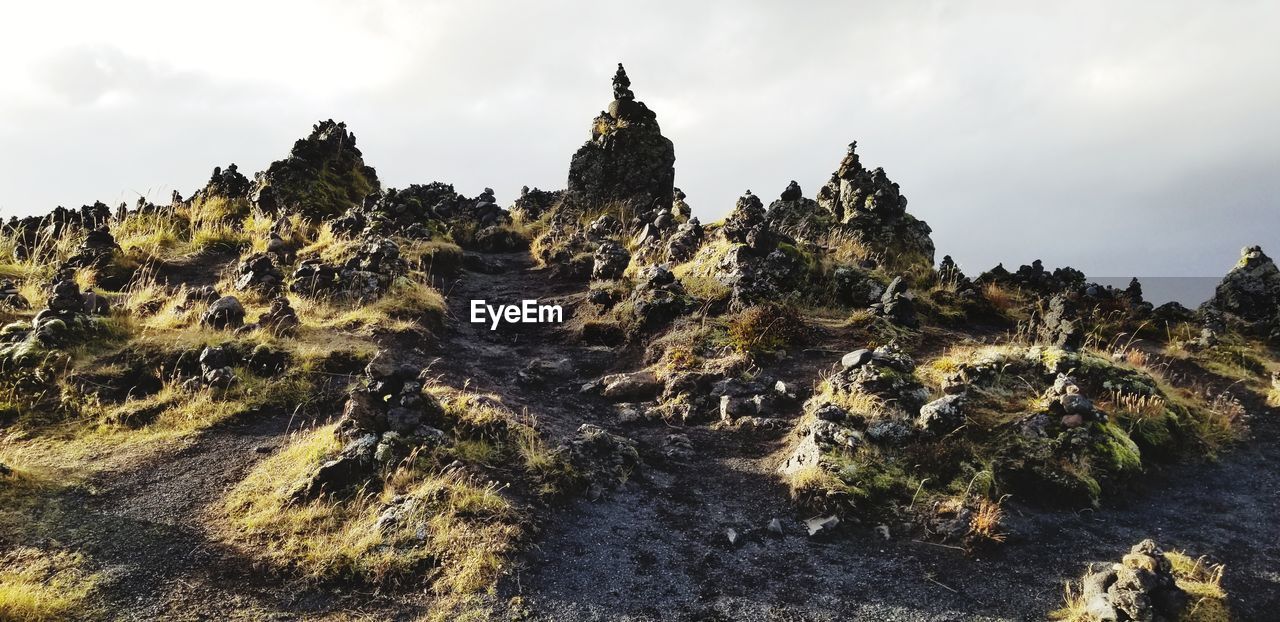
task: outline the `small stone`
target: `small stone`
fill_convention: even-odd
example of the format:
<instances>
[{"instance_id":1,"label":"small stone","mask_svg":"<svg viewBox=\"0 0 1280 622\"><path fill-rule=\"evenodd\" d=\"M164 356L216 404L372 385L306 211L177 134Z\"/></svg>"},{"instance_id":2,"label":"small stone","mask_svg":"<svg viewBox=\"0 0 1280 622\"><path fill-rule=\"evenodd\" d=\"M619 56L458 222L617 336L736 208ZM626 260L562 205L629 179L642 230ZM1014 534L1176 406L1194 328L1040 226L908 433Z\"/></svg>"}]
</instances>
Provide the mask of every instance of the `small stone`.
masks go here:
<instances>
[{"instance_id":1,"label":"small stone","mask_svg":"<svg viewBox=\"0 0 1280 622\"><path fill-rule=\"evenodd\" d=\"M767 531L772 535L776 537L784 537L784 529L781 520L777 518L772 518L767 527Z\"/></svg>"},{"instance_id":2,"label":"small stone","mask_svg":"<svg viewBox=\"0 0 1280 622\"><path fill-rule=\"evenodd\" d=\"M806 520L805 524L809 537L816 538L829 535L839 526L840 522L839 518L833 515L825 517L817 517Z\"/></svg>"},{"instance_id":3,"label":"small stone","mask_svg":"<svg viewBox=\"0 0 1280 622\"><path fill-rule=\"evenodd\" d=\"M846 369L857 368L869 362L873 359L873 354L871 350L865 349L859 349L844 355L841 360L842 366Z\"/></svg>"},{"instance_id":4,"label":"small stone","mask_svg":"<svg viewBox=\"0 0 1280 622\"><path fill-rule=\"evenodd\" d=\"M736 546L740 540L740 535L736 530L732 528L728 528L725 533L728 540L730 546Z\"/></svg>"}]
</instances>

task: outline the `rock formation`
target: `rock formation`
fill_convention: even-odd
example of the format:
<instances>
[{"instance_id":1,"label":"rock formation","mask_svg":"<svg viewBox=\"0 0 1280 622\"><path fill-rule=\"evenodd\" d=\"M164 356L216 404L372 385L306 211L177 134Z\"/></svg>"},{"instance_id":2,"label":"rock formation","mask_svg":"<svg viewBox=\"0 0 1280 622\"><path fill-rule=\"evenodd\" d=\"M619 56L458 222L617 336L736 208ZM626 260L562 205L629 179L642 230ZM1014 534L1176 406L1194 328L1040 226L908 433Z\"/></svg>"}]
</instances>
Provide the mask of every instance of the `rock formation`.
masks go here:
<instances>
[{"instance_id":1,"label":"rock formation","mask_svg":"<svg viewBox=\"0 0 1280 622\"><path fill-rule=\"evenodd\" d=\"M674 194L674 148L672 142L661 134L655 115L643 102L636 100L624 68L619 64L613 80L614 101L593 122L590 140L579 149L571 160L566 198L577 212L610 202L625 202L635 213L635 222L625 223L634 230L647 223L653 223L663 214L670 214Z\"/></svg>"},{"instance_id":2,"label":"rock formation","mask_svg":"<svg viewBox=\"0 0 1280 622\"><path fill-rule=\"evenodd\" d=\"M1249 323L1260 323L1267 324L1280 323L1280 270L1258 245L1242 249L1240 261L1223 279L1216 289L1214 297L1205 305L1207 309L1229 314Z\"/></svg>"},{"instance_id":3,"label":"rock formation","mask_svg":"<svg viewBox=\"0 0 1280 622\"><path fill-rule=\"evenodd\" d=\"M365 164L353 134L347 131L345 124L330 119L316 124L308 137L295 142L288 158L274 162L263 172L257 174L250 192L253 203L268 213L295 212L310 218L322 218L336 216L354 206L362 206L367 197L381 190L375 169Z\"/></svg>"},{"instance_id":4,"label":"rock formation","mask_svg":"<svg viewBox=\"0 0 1280 622\"><path fill-rule=\"evenodd\" d=\"M900 192L898 185L889 179L881 167L869 172L861 165L855 143L849 144L848 152L838 168L817 195L817 204L829 212L856 240L870 251L887 259L909 260L919 258L932 265L935 247L930 237L931 229L925 222L917 219L906 212L907 200Z\"/></svg>"},{"instance_id":5,"label":"rock formation","mask_svg":"<svg viewBox=\"0 0 1280 622\"><path fill-rule=\"evenodd\" d=\"M798 183L792 180L777 200L769 205L767 215L770 225L776 230L800 239L814 239L830 230L835 220L812 199L805 198Z\"/></svg>"},{"instance_id":6,"label":"rock formation","mask_svg":"<svg viewBox=\"0 0 1280 622\"><path fill-rule=\"evenodd\" d=\"M1177 586L1171 564L1154 540L1146 539L1134 546L1121 562L1091 573L1084 578L1082 594L1086 611L1093 619L1107 621L1176 621L1188 604L1188 595Z\"/></svg>"}]
</instances>

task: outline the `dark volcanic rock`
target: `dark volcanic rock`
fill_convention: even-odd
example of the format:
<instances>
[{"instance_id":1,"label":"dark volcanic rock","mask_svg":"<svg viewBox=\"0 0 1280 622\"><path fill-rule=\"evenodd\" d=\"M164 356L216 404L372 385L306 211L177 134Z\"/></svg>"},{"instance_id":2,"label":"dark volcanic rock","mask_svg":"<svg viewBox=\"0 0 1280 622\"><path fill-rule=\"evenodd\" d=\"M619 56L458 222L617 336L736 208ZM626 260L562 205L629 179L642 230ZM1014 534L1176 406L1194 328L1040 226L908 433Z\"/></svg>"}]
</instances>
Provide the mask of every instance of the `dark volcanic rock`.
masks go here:
<instances>
[{"instance_id":1,"label":"dark volcanic rock","mask_svg":"<svg viewBox=\"0 0 1280 622\"><path fill-rule=\"evenodd\" d=\"M1205 306L1211 309L1233 315L1247 322L1275 322L1280 320L1280 268L1257 246L1242 249L1240 260L1216 288L1215 295Z\"/></svg>"},{"instance_id":2,"label":"dark volcanic rock","mask_svg":"<svg viewBox=\"0 0 1280 622\"><path fill-rule=\"evenodd\" d=\"M767 215L770 226L775 230L799 238L813 239L831 230L834 220L816 201L803 197L802 190L796 181L792 180L780 197L769 205Z\"/></svg>"},{"instance_id":3,"label":"dark volcanic rock","mask_svg":"<svg viewBox=\"0 0 1280 622\"><path fill-rule=\"evenodd\" d=\"M263 172L257 174L251 192L251 198L255 205L269 213L296 212L312 218L334 217L351 208L363 205L366 199L381 189L375 170L365 164L353 134L347 131L345 124L330 119L316 124L308 137L295 142L288 158L274 162Z\"/></svg>"},{"instance_id":4,"label":"dark volcanic rock","mask_svg":"<svg viewBox=\"0 0 1280 622\"><path fill-rule=\"evenodd\" d=\"M241 262L237 268L238 276L235 285L238 291L255 290L270 294L278 293L283 286L284 274L276 265L277 256L273 253L266 252L253 255Z\"/></svg>"},{"instance_id":5,"label":"dark volcanic rock","mask_svg":"<svg viewBox=\"0 0 1280 622\"><path fill-rule=\"evenodd\" d=\"M526 186L521 189L520 197L516 199L509 211L513 217L518 217L525 222L532 222L539 219L561 200L564 191L546 191L535 188L531 189Z\"/></svg>"},{"instance_id":6,"label":"dark volcanic rock","mask_svg":"<svg viewBox=\"0 0 1280 622\"><path fill-rule=\"evenodd\" d=\"M243 326L245 311L238 299L232 296L226 296L212 303L201 319L201 324L216 329L235 329Z\"/></svg>"},{"instance_id":7,"label":"dark volcanic rock","mask_svg":"<svg viewBox=\"0 0 1280 622\"><path fill-rule=\"evenodd\" d=\"M640 223L651 223L662 213L669 213L673 199L675 155L672 142L661 134L655 114L634 97L624 68L620 63L613 81L614 102L594 120L590 139L571 159L566 198L581 210L614 201L631 204Z\"/></svg>"},{"instance_id":8,"label":"dark volcanic rock","mask_svg":"<svg viewBox=\"0 0 1280 622\"><path fill-rule=\"evenodd\" d=\"M1034 326L1036 339L1040 342L1048 345L1057 346L1072 350L1077 349L1083 345L1085 334L1076 305L1066 295L1058 294L1051 298L1046 309L1036 318Z\"/></svg>"},{"instance_id":9,"label":"dark volcanic rock","mask_svg":"<svg viewBox=\"0 0 1280 622\"><path fill-rule=\"evenodd\" d=\"M842 228L869 250L884 257L911 256L921 257L932 266L935 248L930 237L931 229L925 222L917 219L906 212L907 198L900 193L898 185L890 180L881 168L869 171L860 164L855 142L850 144L847 154L837 170L817 195L817 203L833 215L838 222L846 226Z\"/></svg>"},{"instance_id":10,"label":"dark volcanic rock","mask_svg":"<svg viewBox=\"0 0 1280 622\"><path fill-rule=\"evenodd\" d=\"M253 184L249 179L239 172L236 164L231 163L224 169L220 167L215 167L209 180L204 187L192 195L192 200L219 197L231 199L248 199Z\"/></svg>"},{"instance_id":11,"label":"dark volcanic rock","mask_svg":"<svg viewBox=\"0 0 1280 622\"><path fill-rule=\"evenodd\" d=\"M1096 620L1163 621L1178 620L1190 602L1188 596L1176 583L1171 564L1154 541L1147 539L1134 546L1121 562L1092 572L1084 578L1081 596L1086 612Z\"/></svg>"}]
</instances>

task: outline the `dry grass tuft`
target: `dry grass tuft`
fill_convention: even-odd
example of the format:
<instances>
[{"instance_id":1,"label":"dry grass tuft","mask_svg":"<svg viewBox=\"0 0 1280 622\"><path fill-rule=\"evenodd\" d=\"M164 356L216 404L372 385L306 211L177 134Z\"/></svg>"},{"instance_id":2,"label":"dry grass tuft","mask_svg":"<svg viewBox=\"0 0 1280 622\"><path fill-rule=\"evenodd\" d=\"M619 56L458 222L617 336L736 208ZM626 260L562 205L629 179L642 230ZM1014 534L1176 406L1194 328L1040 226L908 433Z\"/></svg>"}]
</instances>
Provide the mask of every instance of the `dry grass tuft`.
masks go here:
<instances>
[{"instance_id":1,"label":"dry grass tuft","mask_svg":"<svg viewBox=\"0 0 1280 622\"><path fill-rule=\"evenodd\" d=\"M100 580L99 575L86 570L87 560L82 554L59 551L46 551L21 545L0 556L0 620L19 622L57 620L85 617L93 612L84 605Z\"/></svg>"}]
</instances>

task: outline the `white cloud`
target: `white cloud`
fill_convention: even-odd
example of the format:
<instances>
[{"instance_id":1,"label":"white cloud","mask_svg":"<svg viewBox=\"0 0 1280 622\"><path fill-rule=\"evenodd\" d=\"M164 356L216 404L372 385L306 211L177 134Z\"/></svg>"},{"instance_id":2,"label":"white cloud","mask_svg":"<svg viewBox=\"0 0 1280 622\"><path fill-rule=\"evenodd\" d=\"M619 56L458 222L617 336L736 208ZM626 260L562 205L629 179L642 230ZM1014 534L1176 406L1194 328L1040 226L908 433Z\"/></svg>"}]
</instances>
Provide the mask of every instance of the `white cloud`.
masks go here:
<instances>
[{"instance_id":1,"label":"white cloud","mask_svg":"<svg viewBox=\"0 0 1280 622\"><path fill-rule=\"evenodd\" d=\"M626 62L639 96L647 101L676 145L678 181L702 217L718 218L745 188L769 198L794 177L811 195L839 161L846 143L857 138L865 164L884 167L910 198L912 211L932 223L940 252L953 254L970 271L1042 257L1051 265L1071 263L1095 275L1220 273L1245 242L1278 247L1275 168L1280 159L1280 47L1273 45L1280 7L1266 2L994 3L928 2L871 3L659 2L250 2L226 0L198 8L175 2L31 3L8 9L0 42L0 214L30 213L67 205L196 188L214 166L236 160L246 171L263 168L320 118L343 118L356 132L368 160L392 186L441 178L472 194L490 185L509 201L521 185L562 187L570 155L586 137L590 119L607 104L614 61Z\"/></svg>"}]
</instances>

